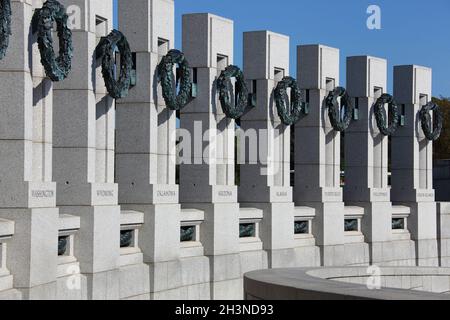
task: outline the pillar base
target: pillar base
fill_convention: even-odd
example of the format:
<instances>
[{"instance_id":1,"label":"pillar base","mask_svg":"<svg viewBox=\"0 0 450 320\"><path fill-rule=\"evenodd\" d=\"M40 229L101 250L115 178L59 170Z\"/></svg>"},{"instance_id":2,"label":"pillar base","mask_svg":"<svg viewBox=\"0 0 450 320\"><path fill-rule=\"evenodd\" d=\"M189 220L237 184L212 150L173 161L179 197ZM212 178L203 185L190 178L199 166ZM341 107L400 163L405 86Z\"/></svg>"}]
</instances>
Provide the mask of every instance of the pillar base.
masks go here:
<instances>
[{"instance_id":1,"label":"pillar base","mask_svg":"<svg viewBox=\"0 0 450 320\"><path fill-rule=\"evenodd\" d=\"M147 294L149 294L150 299L159 299L176 300L185 298L182 294L180 289L182 285L181 276L182 269L180 259L180 205L176 203L159 203L155 204L128 204L122 205L122 210L130 210L142 212L144 216L144 223L139 229L138 247L142 252L144 265L137 270L139 274L149 272L140 281L147 281L147 283L138 285L142 288L139 293L135 291L137 288L128 288L131 293L137 297ZM139 278L124 269L135 268L132 266L124 267L121 268L124 278L130 277L135 281L139 282ZM167 189L172 189L169 185ZM160 189L159 187L152 190Z\"/></svg>"},{"instance_id":2,"label":"pillar base","mask_svg":"<svg viewBox=\"0 0 450 320\"><path fill-rule=\"evenodd\" d=\"M59 297L56 296L56 281L54 282L48 283L46 284L24 289L18 289L21 293L23 301L24 300L55 300Z\"/></svg>"},{"instance_id":3,"label":"pillar base","mask_svg":"<svg viewBox=\"0 0 450 320\"><path fill-rule=\"evenodd\" d=\"M365 242L355 242L353 243L346 243L344 246L345 258L345 266L366 266L370 264L370 245Z\"/></svg>"},{"instance_id":4,"label":"pillar base","mask_svg":"<svg viewBox=\"0 0 450 320\"><path fill-rule=\"evenodd\" d=\"M119 272L120 232L120 207L116 205L99 205L95 206L64 206L60 207L60 214L66 214L80 217L80 228L74 235L74 256L78 260L82 277L86 277L87 299L92 300L111 300L119 299L119 283L120 276Z\"/></svg>"},{"instance_id":5,"label":"pillar base","mask_svg":"<svg viewBox=\"0 0 450 320\"><path fill-rule=\"evenodd\" d=\"M88 300L87 280L87 276L79 274L73 274L75 275L70 275L59 277L56 284L56 299L61 300Z\"/></svg>"},{"instance_id":6,"label":"pillar base","mask_svg":"<svg viewBox=\"0 0 450 320\"><path fill-rule=\"evenodd\" d=\"M9 290L8 290L0 292L0 300L21 300L23 299L22 294L19 290L13 289Z\"/></svg>"},{"instance_id":7,"label":"pillar base","mask_svg":"<svg viewBox=\"0 0 450 320\"><path fill-rule=\"evenodd\" d=\"M184 297L181 299L192 300L211 300L210 283L210 270L209 259L202 255L201 256L187 257L180 259L182 272L181 279L182 284L181 293Z\"/></svg>"},{"instance_id":8,"label":"pillar base","mask_svg":"<svg viewBox=\"0 0 450 320\"><path fill-rule=\"evenodd\" d=\"M14 288L23 291L24 299L53 299L55 294L55 283L57 275L57 259L58 227L59 221L58 208L44 208L22 209L0 209L0 217L15 222L15 232L13 237L8 240L7 247L6 267L14 278ZM53 286L53 293L46 289Z\"/></svg>"},{"instance_id":9,"label":"pillar base","mask_svg":"<svg viewBox=\"0 0 450 320\"><path fill-rule=\"evenodd\" d=\"M413 240L407 239L401 240L395 240L384 242L369 243L371 265L386 266L415 266L416 264L415 245Z\"/></svg>"},{"instance_id":10,"label":"pillar base","mask_svg":"<svg viewBox=\"0 0 450 320\"><path fill-rule=\"evenodd\" d=\"M435 267L439 266L438 240L434 239L430 239L426 240L415 240L417 266L428 267Z\"/></svg>"},{"instance_id":11,"label":"pillar base","mask_svg":"<svg viewBox=\"0 0 450 320\"><path fill-rule=\"evenodd\" d=\"M297 267L296 262L296 256L295 249L293 248L289 248L287 249L281 249L267 250L268 260L268 267L271 269L280 268L284 268Z\"/></svg>"},{"instance_id":12,"label":"pillar base","mask_svg":"<svg viewBox=\"0 0 450 320\"><path fill-rule=\"evenodd\" d=\"M321 265L324 266L341 266L345 265L345 254L344 221L345 217L344 212L344 203L336 201L337 202L320 202L302 203L302 205L315 208L315 216L312 222L312 234L314 235L317 245L320 249ZM339 192L339 189L334 189L336 192L336 197Z\"/></svg>"},{"instance_id":13,"label":"pillar base","mask_svg":"<svg viewBox=\"0 0 450 320\"><path fill-rule=\"evenodd\" d=\"M208 256L210 267L210 284L211 300L231 300L242 299L243 295L241 272L240 259L239 252L234 254Z\"/></svg>"},{"instance_id":14,"label":"pillar base","mask_svg":"<svg viewBox=\"0 0 450 320\"><path fill-rule=\"evenodd\" d=\"M346 265L345 264L345 246L342 244L338 245L332 245L318 246L320 247L321 259L321 265L325 267L342 266Z\"/></svg>"},{"instance_id":15,"label":"pillar base","mask_svg":"<svg viewBox=\"0 0 450 320\"><path fill-rule=\"evenodd\" d=\"M172 261L148 263L150 278L150 295L151 299L160 300L158 299L173 300L180 300L185 299L181 285L181 264L180 260L172 260Z\"/></svg>"},{"instance_id":16,"label":"pillar base","mask_svg":"<svg viewBox=\"0 0 450 320\"><path fill-rule=\"evenodd\" d=\"M437 206L434 201L434 190L417 190L417 197L430 197L428 201L420 201L405 204L411 208L411 213L407 220L408 228L411 234L411 239L415 242L416 262L418 266L439 266L439 257L437 227Z\"/></svg>"},{"instance_id":17,"label":"pillar base","mask_svg":"<svg viewBox=\"0 0 450 320\"><path fill-rule=\"evenodd\" d=\"M103 272L99 272L92 274L85 274L87 282L87 296L88 300L118 300L120 296L119 295L120 278L119 269L112 270Z\"/></svg>"},{"instance_id":18,"label":"pillar base","mask_svg":"<svg viewBox=\"0 0 450 320\"><path fill-rule=\"evenodd\" d=\"M148 265L143 263L139 263L137 264L126 265L120 267L120 299L143 300L150 300L150 269Z\"/></svg>"}]
</instances>

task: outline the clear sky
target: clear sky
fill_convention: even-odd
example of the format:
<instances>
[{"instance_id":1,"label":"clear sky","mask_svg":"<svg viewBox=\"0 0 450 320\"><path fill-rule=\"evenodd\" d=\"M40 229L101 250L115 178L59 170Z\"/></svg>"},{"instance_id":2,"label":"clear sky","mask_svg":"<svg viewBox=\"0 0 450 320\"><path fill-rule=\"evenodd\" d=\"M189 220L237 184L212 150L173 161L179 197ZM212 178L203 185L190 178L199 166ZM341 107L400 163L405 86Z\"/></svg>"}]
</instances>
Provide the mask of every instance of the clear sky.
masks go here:
<instances>
[{"instance_id":1,"label":"clear sky","mask_svg":"<svg viewBox=\"0 0 450 320\"><path fill-rule=\"evenodd\" d=\"M235 64L242 66L242 35L243 31L268 30L289 35L291 39L291 75L296 76L296 45L301 44L315 44L320 43L341 49L341 84L345 86L345 57L356 55L372 55L388 59L389 91L392 91L392 69L393 65L410 64L424 65L433 69L433 95L450 97L450 0L347 0L343 1L337 0L202 0L175 0L176 8L176 47L181 48L181 16L186 13L209 12L234 20L235 34ZM369 5L378 5L381 9L381 30L369 30L366 23L369 16L366 12ZM129 0L131 6L134 0Z\"/></svg>"}]
</instances>

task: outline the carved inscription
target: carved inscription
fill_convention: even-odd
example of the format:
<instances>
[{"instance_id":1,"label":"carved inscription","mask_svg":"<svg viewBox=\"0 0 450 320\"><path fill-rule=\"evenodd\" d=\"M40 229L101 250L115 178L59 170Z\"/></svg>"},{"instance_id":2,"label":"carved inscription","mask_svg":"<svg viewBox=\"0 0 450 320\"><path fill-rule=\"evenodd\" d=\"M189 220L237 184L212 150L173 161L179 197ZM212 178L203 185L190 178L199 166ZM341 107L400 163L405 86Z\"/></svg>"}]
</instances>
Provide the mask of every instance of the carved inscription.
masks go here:
<instances>
[{"instance_id":1,"label":"carved inscription","mask_svg":"<svg viewBox=\"0 0 450 320\"><path fill-rule=\"evenodd\" d=\"M219 191L218 194L221 197L231 197L233 195L232 191Z\"/></svg>"},{"instance_id":2,"label":"carved inscription","mask_svg":"<svg viewBox=\"0 0 450 320\"><path fill-rule=\"evenodd\" d=\"M54 191L52 190L32 190L32 197L37 198L50 198L54 197Z\"/></svg>"},{"instance_id":3,"label":"carved inscription","mask_svg":"<svg viewBox=\"0 0 450 320\"><path fill-rule=\"evenodd\" d=\"M114 195L114 191L112 190L97 190L97 196L100 197L113 197Z\"/></svg>"}]
</instances>

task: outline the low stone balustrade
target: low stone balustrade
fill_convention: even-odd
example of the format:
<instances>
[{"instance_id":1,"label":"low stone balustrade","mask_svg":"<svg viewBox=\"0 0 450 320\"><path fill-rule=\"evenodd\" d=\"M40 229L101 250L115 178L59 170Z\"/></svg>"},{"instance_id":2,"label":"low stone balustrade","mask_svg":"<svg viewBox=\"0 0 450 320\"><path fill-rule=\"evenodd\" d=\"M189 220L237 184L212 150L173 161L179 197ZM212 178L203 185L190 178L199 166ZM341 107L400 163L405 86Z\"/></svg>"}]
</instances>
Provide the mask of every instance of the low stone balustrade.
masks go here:
<instances>
[{"instance_id":1,"label":"low stone balustrade","mask_svg":"<svg viewBox=\"0 0 450 320\"><path fill-rule=\"evenodd\" d=\"M210 280L210 267L208 258L204 254L204 248L203 243L207 238L202 227L205 217L205 211L197 209L181 209L180 216L180 229L179 233L180 249L180 267L182 271L180 283L180 291L184 293L187 298L195 300L200 299L210 299L211 296L209 288Z\"/></svg>"},{"instance_id":2,"label":"low stone balustrade","mask_svg":"<svg viewBox=\"0 0 450 320\"><path fill-rule=\"evenodd\" d=\"M254 208L244 208L240 207L240 214L239 233L240 241L240 253L241 273L243 274L249 271L264 269L268 268L267 252L264 249L264 244L261 238L261 233L265 232L262 228L263 210Z\"/></svg>"},{"instance_id":3,"label":"low stone balustrade","mask_svg":"<svg viewBox=\"0 0 450 320\"><path fill-rule=\"evenodd\" d=\"M7 250L8 240L12 238L14 234L15 228L14 223L15 222L3 219L0 219L0 299L5 298L20 298L20 293L13 289L13 277L7 267Z\"/></svg>"}]
</instances>

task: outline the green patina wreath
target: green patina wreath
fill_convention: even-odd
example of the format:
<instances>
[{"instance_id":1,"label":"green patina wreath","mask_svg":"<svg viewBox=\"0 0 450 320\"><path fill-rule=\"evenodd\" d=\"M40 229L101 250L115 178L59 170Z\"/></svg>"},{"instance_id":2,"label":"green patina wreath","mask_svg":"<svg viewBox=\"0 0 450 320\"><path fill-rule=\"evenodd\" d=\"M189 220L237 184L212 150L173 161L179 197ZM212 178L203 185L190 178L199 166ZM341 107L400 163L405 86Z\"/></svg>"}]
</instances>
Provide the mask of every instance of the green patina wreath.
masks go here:
<instances>
[{"instance_id":1,"label":"green patina wreath","mask_svg":"<svg viewBox=\"0 0 450 320\"><path fill-rule=\"evenodd\" d=\"M131 230L121 230L120 233L120 247L123 248L130 247L132 243L133 237L133 231Z\"/></svg>"},{"instance_id":2,"label":"green patina wreath","mask_svg":"<svg viewBox=\"0 0 450 320\"><path fill-rule=\"evenodd\" d=\"M305 113L306 107L306 103L302 102L302 95L297 83L296 79L288 76L283 78L277 85L274 92L274 97L277 109L278 116L279 116L283 124L289 126L293 125L298 122L302 114ZM290 102L287 92L287 88L291 88L291 97Z\"/></svg>"},{"instance_id":3,"label":"green patina wreath","mask_svg":"<svg viewBox=\"0 0 450 320\"><path fill-rule=\"evenodd\" d=\"M0 60L4 58L6 54L7 49L9 45L9 38L12 33L11 30L11 19L12 13L10 0L0 0Z\"/></svg>"},{"instance_id":4,"label":"green patina wreath","mask_svg":"<svg viewBox=\"0 0 450 320\"><path fill-rule=\"evenodd\" d=\"M67 24L68 16L67 16L65 7L55 0L47 0L41 9L36 9L33 19L36 24L37 32L37 39L41 57L41 62L44 67L47 76L53 81L60 81L65 79L68 75L71 69L71 65L73 54L72 33ZM53 22L56 22L57 28L57 33L59 40L59 56L56 58L53 46L52 31L53 31Z\"/></svg>"},{"instance_id":5,"label":"green patina wreath","mask_svg":"<svg viewBox=\"0 0 450 320\"><path fill-rule=\"evenodd\" d=\"M191 74L189 64L183 53L178 50L174 49L169 51L167 55L163 57L159 65L159 76L161 83L163 97L168 108L172 110L180 110L186 106L191 99L192 83L190 79ZM173 70L175 64L179 65L180 79L180 86L178 94L176 96L176 82Z\"/></svg>"},{"instance_id":6,"label":"green patina wreath","mask_svg":"<svg viewBox=\"0 0 450 320\"><path fill-rule=\"evenodd\" d=\"M378 98L374 106L374 112L376 119L377 126L381 133L385 136L390 136L395 133L399 123L400 116L398 107L395 101L391 95L387 94L383 94L380 98ZM387 115L386 111L384 107L385 104L388 104L389 114L389 118L391 119L391 123L388 127L387 119Z\"/></svg>"},{"instance_id":7,"label":"green patina wreath","mask_svg":"<svg viewBox=\"0 0 450 320\"><path fill-rule=\"evenodd\" d=\"M439 139L443 126L443 115L441 111L439 106L431 102L426 105L422 107L422 108L419 112L419 118L421 122L421 126L427 140L431 141L435 141ZM430 113L431 110L434 115L435 119L435 123L434 130L432 129L433 123Z\"/></svg>"},{"instance_id":8,"label":"green patina wreath","mask_svg":"<svg viewBox=\"0 0 450 320\"><path fill-rule=\"evenodd\" d=\"M195 239L195 226L182 226L180 230L180 241L185 242L190 241L194 241Z\"/></svg>"},{"instance_id":9,"label":"green patina wreath","mask_svg":"<svg viewBox=\"0 0 450 320\"><path fill-rule=\"evenodd\" d=\"M113 30L108 36L102 37L96 49L97 54L97 58L102 60L102 73L106 87L110 96L115 99L123 98L127 96L131 83L131 76L133 65L133 60L131 50L128 42L125 36L119 30ZM119 79L116 81L116 48L120 54L120 72Z\"/></svg>"},{"instance_id":10,"label":"green patina wreath","mask_svg":"<svg viewBox=\"0 0 450 320\"><path fill-rule=\"evenodd\" d=\"M67 252L68 236L60 236L58 239L58 256L63 256Z\"/></svg>"},{"instance_id":11,"label":"green patina wreath","mask_svg":"<svg viewBox=\"0 0 450 320\"><path fill-rule=\"evenodd\" d=\"M344 132L349 126L351 122L353 114L354 107L348 94L345 88L341 87L338 87L331 91L326 99L326 106L328 109L328 113L331 124L334 130L341 132ZM340 108L338 100L339 96L341 99L341 106ZM342 116L341 109L344 110L344 114Z\"/></svg>"},{"instance_id":12,"label":"green patina wreath","mask_svg":"<svg viewBox=\"0 0 450 320\"><path fill-rule=\"evenodd\" d=\"M249 95L247 85L246 87L244 76L242 71L237 66L231 65L222 71L217 81L217 87L219 94L219 99L221 103L222 108L227 117L234 119L238 119L245 113L246 109L249 104L248 95ZM232 92L233 92L231 79L233 76L236 80L235 89L237 94L235 103L233 105L232 98Z\"/></svg>"}]
</instances>

